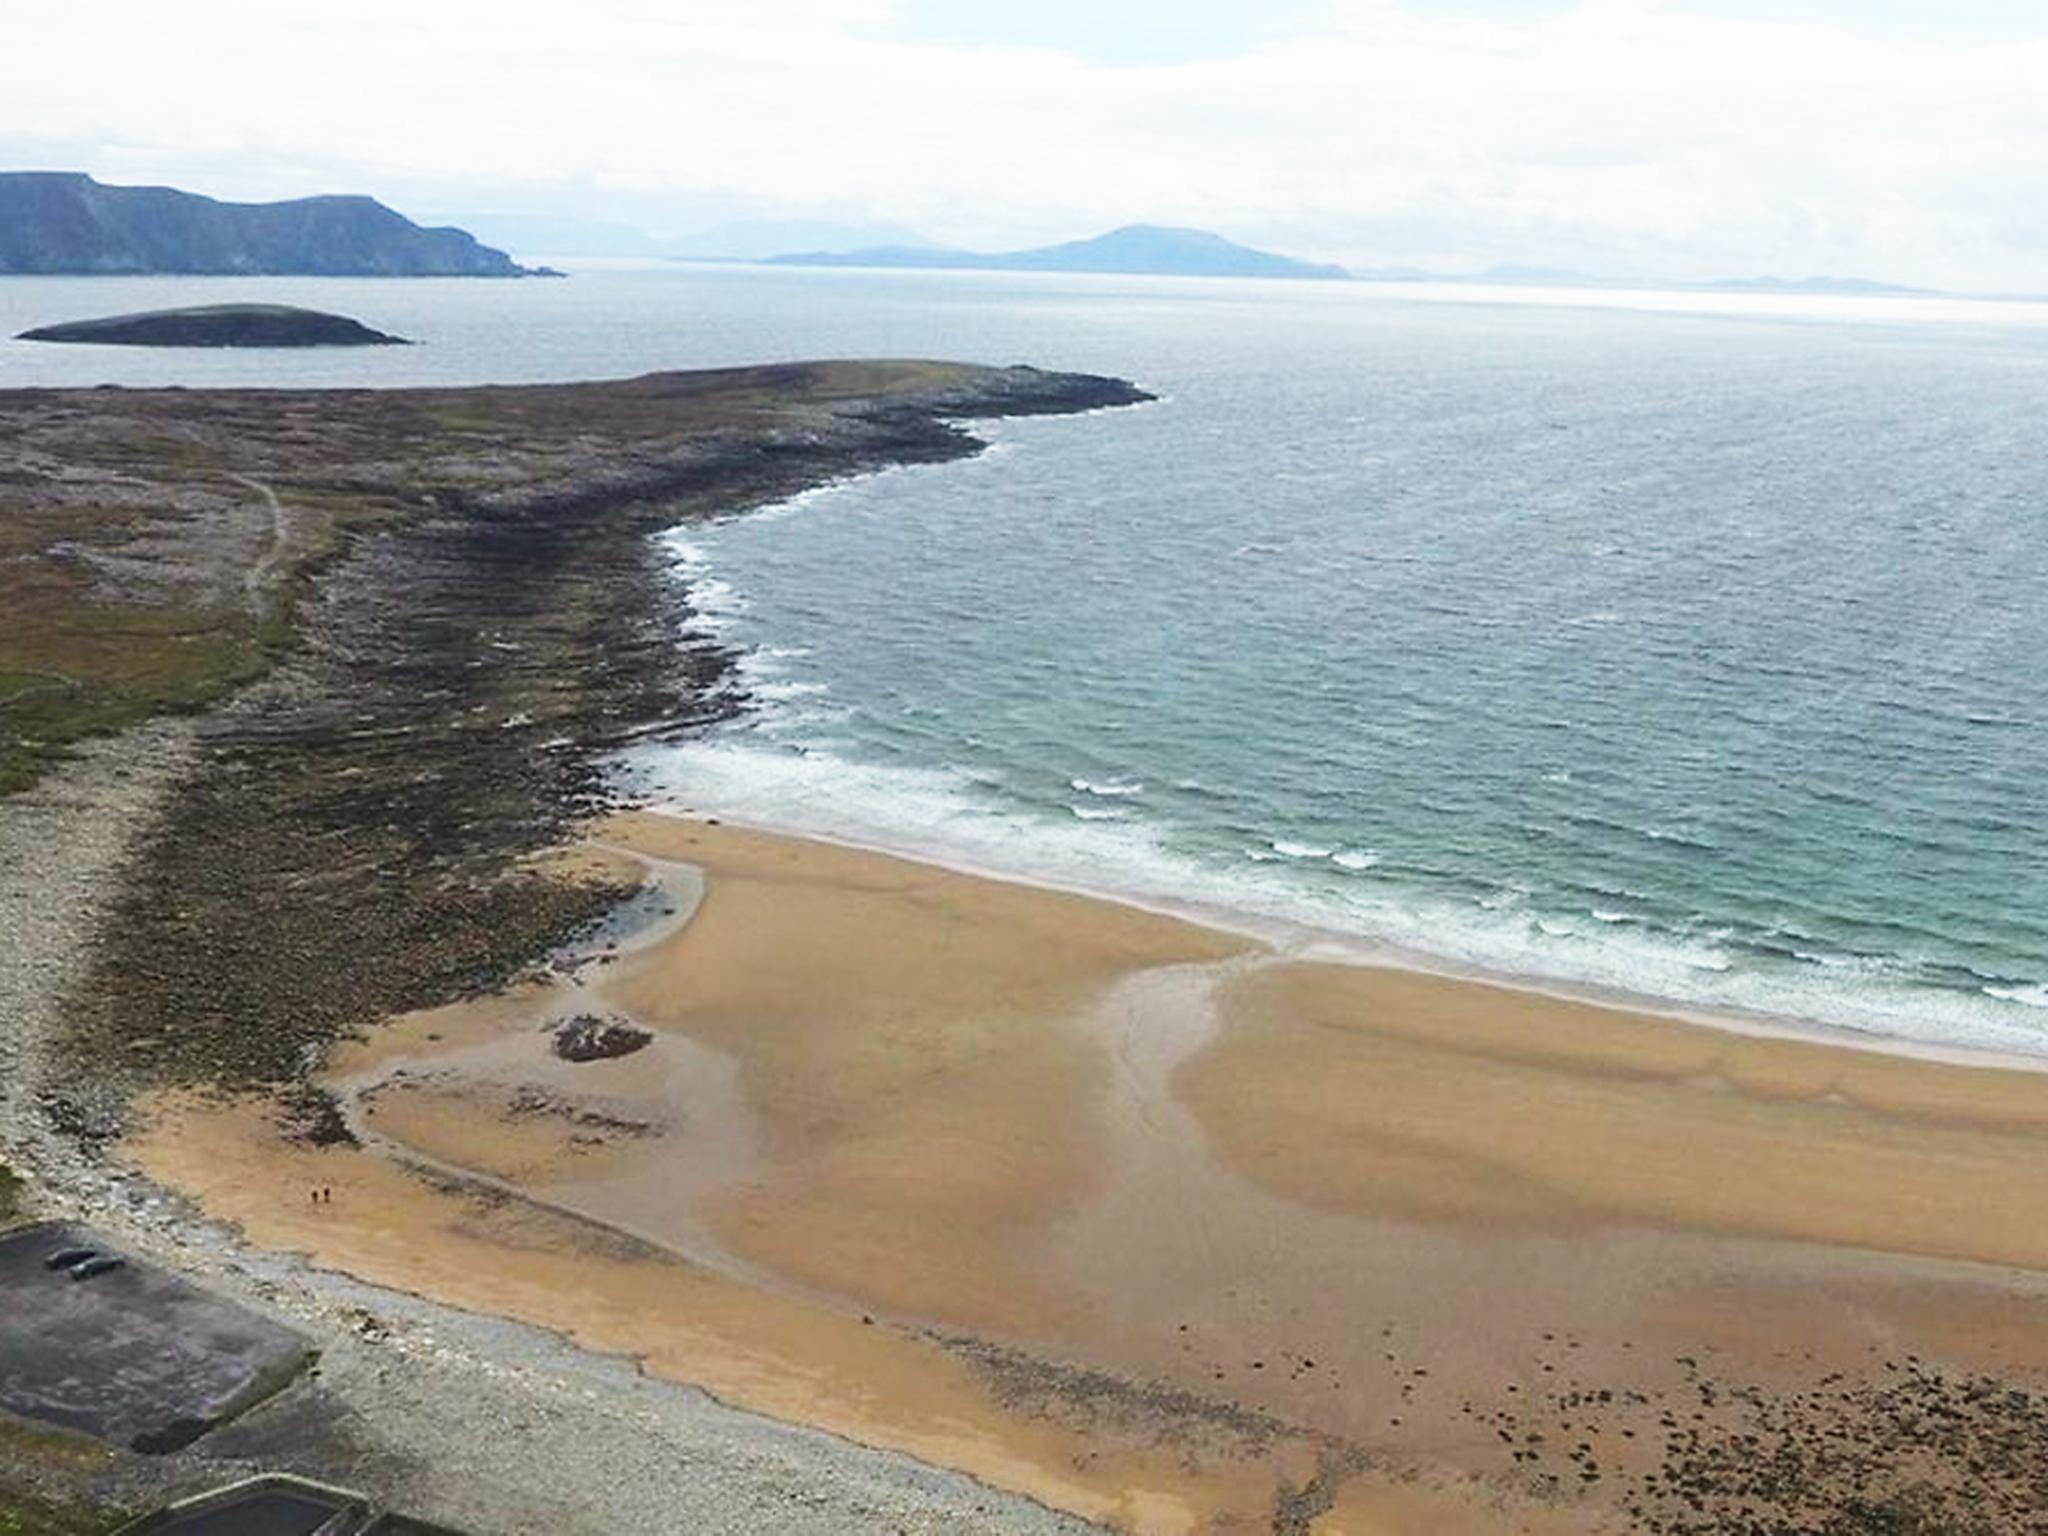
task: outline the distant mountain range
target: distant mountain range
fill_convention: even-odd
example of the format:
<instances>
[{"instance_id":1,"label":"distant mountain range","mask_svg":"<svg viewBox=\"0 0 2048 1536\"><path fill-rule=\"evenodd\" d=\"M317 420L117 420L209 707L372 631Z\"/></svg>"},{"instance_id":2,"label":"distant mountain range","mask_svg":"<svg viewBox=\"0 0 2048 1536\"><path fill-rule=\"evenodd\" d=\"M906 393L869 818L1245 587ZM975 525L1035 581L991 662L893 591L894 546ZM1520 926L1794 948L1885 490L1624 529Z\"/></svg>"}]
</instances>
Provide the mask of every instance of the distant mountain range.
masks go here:
<instances>
[{"instance_id":1,"label":"distant mountain range","mask_svg":"<svg viewBox=\"0 0 2048 1536\"><path fill-rule=\"evenodd\" d=\"M1789 279L1773 276L1727 279L1687 286L1701 289L1738 292L1862 296L1928 297L1937 295L1937 290L1901 285L1854 277L1815 276L1799 279Z\"/></svg>"},{"instance_id":2,"label":"distant mountain range","mask_svg":"<svg viewBox=\"0 0 2048 1536\"><path fill-rule=\"evenodd\" d=\"M79 172L0 172L0 273L77 274L272 274L339 276L455 276L508 277L538 275L457 228L424 229L368 196L321 196L262 204L230 203L165 187L108 187Z\"/></svg>"},{"instance_id":3,"label":"distant mountain range","mask_svg":"<svg viewBox=\"0 0 2048 1536\"><path fill-rule=\"evenodd\" d=\"M546 268L528 268L459 227L422 227L368 196L321 196L259 204L225 202L166 187L109 187L80 172L0 172L0 273L402 276L558 276ZM978 252L939 245L898 224L800 219L743 220L714 226L689 237L658 237L622 223L543 215L476 215L472 221L509 246L551 254L757 261L772 265L1307 279L1605 289L1659 288L1701 292L1851 296L1927 296L1930 290L1854 277L1749 277L1679 283L1605 277L1566 269L1510 265L1457 274L1406 266L1351 270L1244 246L1210 231L1135 223L1086 239L1006 252Z\"/></svg>"},{"instance_id":4,"label":"distant mountain range","mask_svg":"<svg viewBox=\"0 0 2048 1536\"><path fill-rule=\"evenodd\" d=\"M1442 283L1531 287L1614 289L1662 288L1689 291L1855 296L1926 296L1933 291L1865 279L1820 276L1795 279L1767 276L1678 283L1602 277L1569 269L1501 264L1470 273L1446 273L1410 266L1355 269L1309 262L1243 246L1208 231L1132 224L1086 240L1002 253L964 251L924 242L887 244L851 249L819 248L765 257L766 264L779 265L1333 279L1391 283Z\"/></svg>"},{"instance_id":5,"label":"distant mountain range","mask_svg":"<svg viewBox=\"0 0 2048 1536\"><path fill-rule=\"evenodd\" d=\"M770 256L770 265L885 267L1040 272L1329 279L1347 278L1344 268L1308 262L1246 247L1206 231L1141 224L1126 226L1089 239L1011 252L982 253L927 246L887 245L848 251L819 250Z\"/></svg>"}]
</instances>

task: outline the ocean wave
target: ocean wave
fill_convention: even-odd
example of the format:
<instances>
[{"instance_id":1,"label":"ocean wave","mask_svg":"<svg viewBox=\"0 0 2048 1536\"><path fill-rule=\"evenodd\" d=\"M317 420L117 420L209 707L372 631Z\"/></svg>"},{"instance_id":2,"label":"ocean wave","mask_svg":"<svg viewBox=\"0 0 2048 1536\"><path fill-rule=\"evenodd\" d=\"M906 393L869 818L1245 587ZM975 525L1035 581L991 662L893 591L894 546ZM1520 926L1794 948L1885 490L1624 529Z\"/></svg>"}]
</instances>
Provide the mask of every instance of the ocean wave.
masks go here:
<instances>
[{"instance_id":1,"label":"ocean wave","mask_svg":"<svg viewBox=\"0 0 2048 1536\"><path fill-rule=\"evenodd\" d=\"M1348 870L1359 871L1375 867L1381 863L1381 855L1368 850L1336 850L1329 855L1331 862Z\"/></svg>"},{"instance_id":2,"label":"ocean wave","mask_svg":"<svg viewBox=\"0 0 2048 1536\"><path fill-rule=\"evenodd\" d=\"M1992 986L1988 985L1979 989L1986 995L2005 1001L2036 1009L2048 1009L2048 985Z\"/></svg>"},{"instance_id":3,"label":"ocean wave","mask_svg":"<svg viewBox=\"0 0 2048 1536\"><path fill-rule=\"evenodd\" d=\"M1274 852L1286 858L1311 860L1330 858L1336 850L1330 847L1285 839L1273 839L1269 845Z\"/></svg>"},{"instance_id":4,"label":"ocean wave","mask_svg":"<svg viewBox=\"0 0 2048 1536\"><path fill-rule=\"evenodd\" d=\"M709 577L689 584L686 592L687 600L695 616L695 625L701 629L724 630L748 612L750 604L730 582L717 577Z\"/></svg>"},{"instance_id":5,"label":"ocean wave","mask_svg":"<svg viewBox=\"0 0 2048 1536\"><path fill-rule=\"evenodd\" d=\"M821 682L797 679L753 683L749 690L757 700L778 703L793 699L819 696L829 692L827 685Z\"/></svg>"},{"instance_id":6,"label":"ocean wave","mask_svg":"<svg viewBox=\"0 0 2048 1536\"><path fill-rule=\"evenodd\" d=\"M677 534L669 534L659 542L672 558L675 566L680 572L707 567L710 562L710 556L701 545Z\"/></svg>"},{"instance_id":7,"label":"ocean wave","mask_svg":"<svg viewBox=\"0 0 2048 1536\"><path fill-rule=\"evenodd\" d=\"M1100 797L1123 797L1141 795L1145 786L1141 781L1131 780L1092 781L1084 778L1076 777L1069 780L1070 787L1076 791Z\"/></svg>"},{"instance_id":8,"label":"ocean wave","mask_svg":"<svg viewBox=\"0 0 2048 1536\"><path fill-rule=\"evenodd\" d=\"M1119 808L1069 804L1068 809L1075 818L1085 822L1128 820L1128 812Z\"/></svg>"}]
</instances>

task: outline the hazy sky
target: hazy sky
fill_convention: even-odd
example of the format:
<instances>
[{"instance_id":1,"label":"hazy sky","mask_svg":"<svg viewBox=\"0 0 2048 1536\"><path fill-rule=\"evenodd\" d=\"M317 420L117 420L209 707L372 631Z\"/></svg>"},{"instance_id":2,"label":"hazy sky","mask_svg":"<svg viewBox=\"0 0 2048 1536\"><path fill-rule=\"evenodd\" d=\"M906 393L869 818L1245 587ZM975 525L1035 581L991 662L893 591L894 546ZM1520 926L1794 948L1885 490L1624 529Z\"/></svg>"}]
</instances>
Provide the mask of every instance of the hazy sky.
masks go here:
<instances>
[{"instance_id":1,"label":"hazy sky","mask_svg":"<svg viewBox=\"0 0 2048 1536\"><path fill-rule=\"evenodd\" d=\"M721 219L793 215L899 221L959 244L1002 246L1069 237L1136 220L1203 225L1254 243L1360 264L1484 265L1503 260L1655 275L1854 273L1959 287L2048 290L2048 7L2039 0L1453 0L581 0L115 0L30 6L7 6L8 87L0 97L0 166L89 169L107 181L163 181L233 198L367 190L412 213L557 212L681 233Z\"/></svg>"}]
</instances>

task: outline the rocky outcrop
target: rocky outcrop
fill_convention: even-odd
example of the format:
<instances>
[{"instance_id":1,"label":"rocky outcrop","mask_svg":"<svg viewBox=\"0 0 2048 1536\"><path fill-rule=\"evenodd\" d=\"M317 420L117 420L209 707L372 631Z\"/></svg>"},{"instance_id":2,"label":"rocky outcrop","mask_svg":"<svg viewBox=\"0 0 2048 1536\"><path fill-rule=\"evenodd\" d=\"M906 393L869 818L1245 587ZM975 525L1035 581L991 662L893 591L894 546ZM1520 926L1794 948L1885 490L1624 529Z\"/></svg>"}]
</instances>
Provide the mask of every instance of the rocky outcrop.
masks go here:
<instances>
[{"instance_id":1,"label":"rocky outcrop","mask_svg":"<svg viewBox=\"0 0 2048 1536\"><path fill-rule=\"evenodd\" d=\"M320 196L262 204L229 203L167 187L115 187L75 172L0 172L0 273L89 274L270 274L360 276L537 276L458 228L422 228L366 195Z\"/></svg>"},{"instance_id":2,"label":"rocky outcrop","mask_svg":"<svg viewBox=\"0 0 2048 1536\"><path fill-rule=\"evenodd\" d=\"M564 1019L553 1031L553 1050L558 1057L574 1063L616 1058L634 1053L652 1042L652 1034L622 1019L583 1013Z\"/></svg>"}]
</instances>

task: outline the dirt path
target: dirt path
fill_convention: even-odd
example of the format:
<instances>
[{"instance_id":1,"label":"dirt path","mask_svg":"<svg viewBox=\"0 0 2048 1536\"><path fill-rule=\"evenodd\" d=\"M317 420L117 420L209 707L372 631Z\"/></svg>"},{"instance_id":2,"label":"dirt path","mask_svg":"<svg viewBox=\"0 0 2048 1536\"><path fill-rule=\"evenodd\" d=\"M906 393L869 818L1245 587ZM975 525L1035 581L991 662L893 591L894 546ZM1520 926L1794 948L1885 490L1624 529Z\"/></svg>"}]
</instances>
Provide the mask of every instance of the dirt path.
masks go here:
<instances>
[{"instance_id":1,"label":"dirt path","mask_svg":"<svg viewBox=\"0 0 2048 1536\"><path fill-rule=\"evenodd\" d=\"M245 575L244 584L253 606L260 612L266 605L266 595L276 573L285 563L290 552L294 532L291 515L271 486L257 479L239 474L230 474L229 478L239 484L256 491L264 498L271 516L271 540L267 549Z\"/></svg>"}]
</instances>

